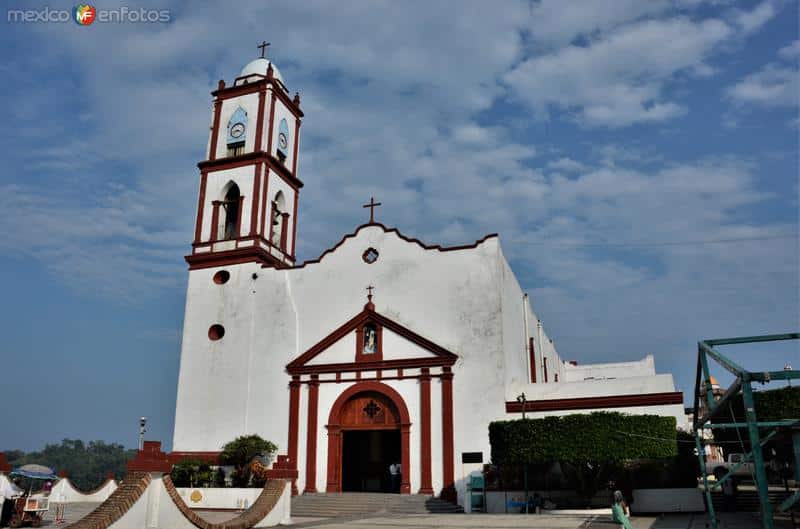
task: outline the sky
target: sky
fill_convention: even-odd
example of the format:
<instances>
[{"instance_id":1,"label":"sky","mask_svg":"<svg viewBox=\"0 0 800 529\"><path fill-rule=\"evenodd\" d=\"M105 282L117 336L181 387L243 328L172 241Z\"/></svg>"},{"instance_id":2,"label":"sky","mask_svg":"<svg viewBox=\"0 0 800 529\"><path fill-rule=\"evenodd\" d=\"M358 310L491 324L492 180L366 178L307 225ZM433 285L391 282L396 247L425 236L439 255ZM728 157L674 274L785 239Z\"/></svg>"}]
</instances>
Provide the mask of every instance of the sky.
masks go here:
<instances>
[{"instance_id":1,"label":"sky","mask_svg":"<svg viewBox=\"0 0 800 529\"><path fill-rule=\"evenodd\" d=\"M0 174L0 272L4 280L0 377L5 396L0 412L0 449L34 450L64 438L98 439L136 446L139 415L149 416L148 438L171 443L187 271L199 182L197 166L207 143L213 90L221 78L230 84L244 64L257 56L263 38L290 91L300 91L304 113L298 174L305 184L300 196L298 259L313 259L368 219L361 206L373 196L382 203L377 219L429 244L465 244L497 231L504 252L563 359L590 362L634 360L654 353L658 372L672 372L678 389L691 401L698 339L794 332L800 320L798 267L798 3L789 1L656 0L489 2L344 2L246 1L210 6L195 2L137 4L166 11L165 23L8 22L8 14L1 30L0 134L6 147ZM800 363L798 342L724 348L743 365L761 371ZM4 9L72 9L73 4L11 2Z\"/></svg>"}]
</instances>

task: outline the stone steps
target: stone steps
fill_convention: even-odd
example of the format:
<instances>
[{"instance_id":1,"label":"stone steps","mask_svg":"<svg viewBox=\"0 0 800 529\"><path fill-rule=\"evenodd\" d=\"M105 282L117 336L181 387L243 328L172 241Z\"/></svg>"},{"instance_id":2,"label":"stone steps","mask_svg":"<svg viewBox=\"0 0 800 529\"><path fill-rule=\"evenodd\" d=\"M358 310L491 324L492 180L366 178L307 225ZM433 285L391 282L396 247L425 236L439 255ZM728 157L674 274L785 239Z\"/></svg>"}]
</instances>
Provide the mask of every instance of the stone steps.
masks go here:
<instances>
[{"instance_id":1,"label":"stone steps","mask_svg":"<svg viewBox=\"0 0 800 529\"><path fill-rule=\"evenodd\" d=\"M376 513L417 514L444 513L463 513L463 509L459 506L450 503L430 496L371 493L355 493L331 493L306 494L292 498L292 515L299 517L345 517Z\"/></svg>"}]
</instances>

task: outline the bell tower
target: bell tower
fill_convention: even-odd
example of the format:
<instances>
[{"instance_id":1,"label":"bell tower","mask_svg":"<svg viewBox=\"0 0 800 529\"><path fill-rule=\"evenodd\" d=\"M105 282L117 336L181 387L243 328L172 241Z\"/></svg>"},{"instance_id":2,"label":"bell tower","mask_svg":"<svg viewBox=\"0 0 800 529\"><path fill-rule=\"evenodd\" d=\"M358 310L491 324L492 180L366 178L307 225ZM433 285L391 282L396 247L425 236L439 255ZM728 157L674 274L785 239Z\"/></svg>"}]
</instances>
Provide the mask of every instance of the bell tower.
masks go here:
<instances>
[{"instance_id":1,"label":"bell tower","mask_svg":"<svg viewBox=\"0 0 800 529\"><path fill-rule=\"evenodd\" d=\"M213 93L212 118L206 159L198 164L200 171L200 186L194 239L191 254L185 257L191 269L196 269L256 261L279 269L295 263L298 199L303 183L297 178L299 133L303 116L298 92L291 97L279 70L265 55L267 42L260 44L261 56L245 65L230 87L222 79Z\"/></svg>"}]
</instances>

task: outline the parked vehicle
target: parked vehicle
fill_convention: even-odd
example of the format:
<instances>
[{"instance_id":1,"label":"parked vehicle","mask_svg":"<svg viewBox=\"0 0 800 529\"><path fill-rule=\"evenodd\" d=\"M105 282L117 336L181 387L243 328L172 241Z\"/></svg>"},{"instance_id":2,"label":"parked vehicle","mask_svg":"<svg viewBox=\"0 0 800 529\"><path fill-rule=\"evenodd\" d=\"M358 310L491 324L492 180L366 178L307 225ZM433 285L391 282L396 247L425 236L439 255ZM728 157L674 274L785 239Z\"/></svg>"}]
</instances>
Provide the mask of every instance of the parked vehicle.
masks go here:
<instances>
[{"instance_id":1,"label":"parked vehicle","mask_svg":"<svg viewBox=\"0 0 800 529\"><path fill-rule=\"evenodd\" d=\"M710 462L706 463L706 470L707 474L713 474L716 480L721 480L731 469L744 460L745 455L740 453L733 453L728 455L727 461L721 462ZM748 478L752 476L754 472L754 467L752 462L747 462L737 468L734 475L741 478Z\"/></svg>"}]
</instances>

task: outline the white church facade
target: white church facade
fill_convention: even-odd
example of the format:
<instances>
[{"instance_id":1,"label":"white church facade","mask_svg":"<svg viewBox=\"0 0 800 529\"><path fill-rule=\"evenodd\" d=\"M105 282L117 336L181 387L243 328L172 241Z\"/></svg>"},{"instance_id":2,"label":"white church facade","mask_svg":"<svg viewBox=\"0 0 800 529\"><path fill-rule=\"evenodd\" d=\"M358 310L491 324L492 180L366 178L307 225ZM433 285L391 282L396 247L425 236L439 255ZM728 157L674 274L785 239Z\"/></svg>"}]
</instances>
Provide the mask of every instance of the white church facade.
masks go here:
<instances>
[{"instance_id":1,"label":"white church facade","mask_svg":"<svg viewBox=\"0 0 800 529\"><path fill-rule=\"evenodd\" d=\"M207 159L200 163L200 186L195 233L191 253L176 409L173 455L213 458L227 442L240 435L257 434L279 445L276 468L292 479L294 493L391 490L387 479L389 464L400 463L399 493L432 494L462 500L467 474L489 460L488 424L495 420L528 417L607 410L675 416L680 425L684 420L683 398L669 374L656 374L652 355L637 362L585 365L562 361L505 258L497 235L488 235L471 244L455 247L430 246L373 220L358 227L314 260L296 263L298 200L303 184L298 177L299 136L303 115L298 94L291 97L276 67L262 57L246 65L231 87L221 81L214 95Z\"/></svg>"}]
</instances>

